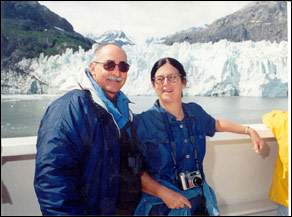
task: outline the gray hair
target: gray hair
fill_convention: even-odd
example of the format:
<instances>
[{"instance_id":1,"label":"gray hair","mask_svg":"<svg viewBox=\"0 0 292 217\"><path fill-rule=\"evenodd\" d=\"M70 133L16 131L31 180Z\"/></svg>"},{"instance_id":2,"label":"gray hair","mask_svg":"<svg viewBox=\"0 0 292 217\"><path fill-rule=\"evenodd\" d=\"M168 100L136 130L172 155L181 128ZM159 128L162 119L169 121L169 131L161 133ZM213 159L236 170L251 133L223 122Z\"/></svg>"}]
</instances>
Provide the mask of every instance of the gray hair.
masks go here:
<instances>
[{"instance_id":1,"label":"gray hair","mask_svg":"<svg viewBox=\"0 0 292 217\"><path fill-rule=\"evenodd\" d=\"M105 47L109 45L113 45L121 49L122 50L123 50L122 47L115 43L98 43L98 44L94 51L94 57L91 62L95 61L96 60L96 56L98 56L101 50Z\"/></svg>"}]
</instances>

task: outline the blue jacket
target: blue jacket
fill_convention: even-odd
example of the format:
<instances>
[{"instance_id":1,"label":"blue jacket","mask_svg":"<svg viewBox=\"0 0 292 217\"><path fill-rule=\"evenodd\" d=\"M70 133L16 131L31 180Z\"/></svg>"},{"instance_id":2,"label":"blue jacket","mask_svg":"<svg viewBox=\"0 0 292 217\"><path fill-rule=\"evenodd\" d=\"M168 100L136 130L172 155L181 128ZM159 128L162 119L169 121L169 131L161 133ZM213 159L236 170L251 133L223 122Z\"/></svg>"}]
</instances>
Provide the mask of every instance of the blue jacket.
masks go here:
<instances>
[{"instance_id":1,"label":"blue jacket","mask_svg":"<svg viewBox=\"0 0 292 217\"><path fill-rule=\"evenodd\" d=\"M153 206L162 204L164 203L160 198L152 196L148 194L144 193L135 211L135 215L149 215L150 212ZM210 216L217 216L219 215L219 211L217 205L215 194L211 187L205 182L203 182L203 189L206 200L206 207L208 212ZM184 196L189 199L195 197L201 193L201 189L199 188L195 188L184 191L181 190L172 184L168 182L163 180L159 180L160 183L169 188L177 192L178 192ZM173 209L169 212L168 216L187 216L191 215L191 209L189 208L183 208L179 209Z\"/></svg>"},{"instance_id":2,"label":"blue jacket","mask_svg":"<svg viewBox=\"0 0 292 217\"><path fill-rule=\"evenodd\" d=\"M117 127L113 120L112 116L103 108L94 102L89 91L81 90L72 90L52 103L48 108L41 122L38 133L35 176L34 185L43 215L74 215L115 214L115 209L118 195L119 183L119 164L120 160L119 155L120 151L118 142L119 132Z\"/></svg>"},{"instance_id":3,"label":"blue jacket","mask_svg":"<svg viewBox=\"0 0 292 217\"><path fill-rule=\"evenodd\" d=\"M205 153L206 136L214 136L216 120L203 110L202 107L195 103L183 103L183 108L185 112L185 118L181 121L177 121L175 117L162 108L157 101L151 109L136 116L134 121L137 132L137 136L139 141L139 147L143 155L145 162L145 169L151 176L163 185L170 186L173 190L178 191L183 194L190 194L179 190L179 182L176 178L180 172L189 172L197 170L201 172L202 177L204 180L203 161ZM218 212L215 195L206 182L203 182L204 192L206 198L207 206L210 215L218 215ZM160 199L144 195L136 211L136 215L147 215L151 206L155 205L155 203L161 203ZM182 209L177 214L188 214L188 210ZM192 196L197 193L197 188L190 191ZM171 211L170 216L175 211ZM197 153L197 158L195 157Z\"/></svg>"}]
</instances>

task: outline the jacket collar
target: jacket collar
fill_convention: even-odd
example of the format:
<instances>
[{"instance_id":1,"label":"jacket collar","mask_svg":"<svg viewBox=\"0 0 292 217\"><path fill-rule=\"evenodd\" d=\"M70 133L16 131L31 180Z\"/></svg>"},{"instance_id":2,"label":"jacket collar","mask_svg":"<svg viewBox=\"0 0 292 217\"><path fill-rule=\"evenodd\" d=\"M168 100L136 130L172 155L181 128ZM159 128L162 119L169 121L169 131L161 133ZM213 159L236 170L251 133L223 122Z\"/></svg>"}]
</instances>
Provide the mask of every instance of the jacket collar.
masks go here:
<instances>
[{"instance_id":1,"label":"jacket collar","mask_svg":"<svg viewBox=\"0 0 292 217\"><path fill-rule=\"evenodd\" d=\"M109 112L105 104L102 100L98 95L95 89L87 75L86 72L89 72L89 70L87 67L81 74L80 79L77 83L77 89L88 90L91 94L93 101L102 107L108 112ZM122 96L124 100L128 100L129 103L132 103L122 91L121 90L118 94ZM130 120L134 119L133 118L133 115L131 111L130 112ZM76 86L75 86L71 89L76 88Z\"/></svg>"},{"instance_id":2,"label":"jacket collar","mask_svg":"<svg viewBox=\"0 0 292 217\"><path fill-rule=\"evenodd\" d=\"M102 107L108 112L109 112L105 104L101 99L96 92L94 87L93 86L91 82L86 74L86 72L88 69L85 69L86 71L84 71L81 75L80 81L78 83L80 89L84 90L88 90L91 94L93 101Z\"/></svg>"}]
</instances>

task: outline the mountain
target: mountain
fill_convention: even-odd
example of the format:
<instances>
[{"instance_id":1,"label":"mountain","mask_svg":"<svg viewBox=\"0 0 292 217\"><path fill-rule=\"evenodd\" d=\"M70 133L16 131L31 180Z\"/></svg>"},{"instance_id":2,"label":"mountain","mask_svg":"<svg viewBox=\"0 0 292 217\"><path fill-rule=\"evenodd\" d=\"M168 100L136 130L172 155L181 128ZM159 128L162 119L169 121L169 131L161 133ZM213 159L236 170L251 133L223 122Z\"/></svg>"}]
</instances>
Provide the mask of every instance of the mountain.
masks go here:
<instances>
[{"instance_id":1,"label":"mountain","mask_svg":"<svg viewBox=\"0 0 292 217\"><path fill-rule=\"evenodd\" d=\"M204 28L202 27L192 27L190 28L189 28L185 30L180 31L175 33L170 36L160 37L150 37L145 40L145 43L148 44L162 44L170 37L175 37L173 38L180 37L180 35L186 35L191 34L197 31L200 31Z\"/></svg>"},{"instance_id":2,"label":"mountain","mask_svg":"<svg viewBox=\"0 0 292 217\"><path fill-rule=\"evenodd\" d=\"M101 44L102 43L114 43L120 45L118 46L129 45L135 45L135 43L122 31L116 30L113 30L105 32L104 33L98 36L96 36L92 34L89 34L86 36L92 39L97 43Z\"/></svg>"},{"instance_id":3,"label":"mountain","mask_svg":"<svg viewBox=\"0 0 292 217\"><path fill-rule=\"evenodd\" d=\"M95 41L84 37L80 33L75 32L71 24L65 19L52 12L46 7L40 4L36 1L1 1L1 69L12 69L14 72L20 69L15 68L15 64L24 58L31 58L38 57L42 52L45 55L52 55L61 54L65 52L68 47L74 50L72 51L77 51L80 47L86 50L91 49L92 45Z\"/></svg>"},{"instance_id":4,"label":"mountain","mask_svg":"<svg viewBox=\"0 0 292 217\"><path fill-rule=\"evenodd\" d=\"M165 39L164 37L148 37L147 39L146 37L145 44L149 44L147 45L152 44L163 44Z\"/></svg>"},{"instance_id":5,"label":"mountain","mask_svg":"<svg viewBox=\"0 0 292 217\"><path fill-rule=\"evenodd\" d=\"M273 42L274 41L279 42L284 40L287 41L287 3L284 1L258 1L256 2L252 2L242 9L225 17L221 18L206 26L206 28L196 29L193 31L184 31L168 36L164 38L164 44L171 45L176 42L180 43L185 41L191 43L199 43L216 42L226 38L229 41L237 42L250 40L253 41L258 41L265 40Z\"/></svg>"}]
</instances>

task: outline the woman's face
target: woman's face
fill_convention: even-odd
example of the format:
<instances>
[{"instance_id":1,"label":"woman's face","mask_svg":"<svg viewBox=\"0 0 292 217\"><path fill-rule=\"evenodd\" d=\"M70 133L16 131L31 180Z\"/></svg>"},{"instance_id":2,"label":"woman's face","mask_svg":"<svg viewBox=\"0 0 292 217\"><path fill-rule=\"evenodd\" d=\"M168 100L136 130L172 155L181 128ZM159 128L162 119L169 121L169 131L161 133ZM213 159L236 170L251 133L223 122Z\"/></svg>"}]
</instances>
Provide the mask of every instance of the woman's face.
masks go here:
<instances>
[{"instance_id":1,"label":"woman's face","mask_svg":"<svg viewBox=\"0 0 292 217\"><path fill-rule=\"evenodd\" d=\"M180 74L177 69L167 62L157 70L155 76L153 84L155 91L161 101L165 103L177 102L181 102L182 91L185 86L185 82L181 80Z\"/></svg>"}]
</instances>

